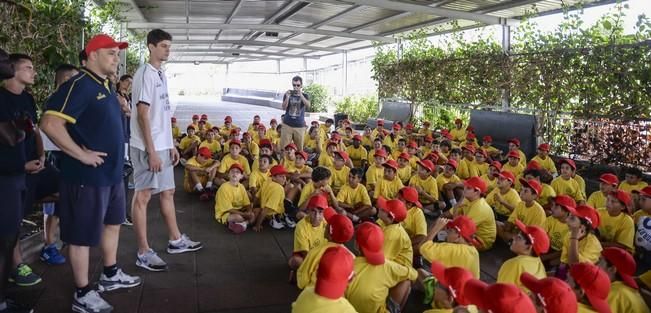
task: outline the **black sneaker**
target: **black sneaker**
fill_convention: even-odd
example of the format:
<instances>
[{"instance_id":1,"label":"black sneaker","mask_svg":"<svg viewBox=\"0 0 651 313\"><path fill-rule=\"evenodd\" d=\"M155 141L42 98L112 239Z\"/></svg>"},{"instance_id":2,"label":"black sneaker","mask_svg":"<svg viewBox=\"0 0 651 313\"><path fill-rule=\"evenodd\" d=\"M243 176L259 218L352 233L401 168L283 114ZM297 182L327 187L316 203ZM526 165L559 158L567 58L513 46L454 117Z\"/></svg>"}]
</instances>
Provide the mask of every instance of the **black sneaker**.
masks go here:
<instances>
[{"instance_id":1,"label":"black sneaker","mask_svg":"<svg viewBox=\"0 0 651 313\"><path fill-rule=\"evenodd\" d=\"M20 305L9 299L6 299L6 308L2 310L0 310L0 313L33 313L33 309L25 306Z\"/></svg>"}]
</instances>

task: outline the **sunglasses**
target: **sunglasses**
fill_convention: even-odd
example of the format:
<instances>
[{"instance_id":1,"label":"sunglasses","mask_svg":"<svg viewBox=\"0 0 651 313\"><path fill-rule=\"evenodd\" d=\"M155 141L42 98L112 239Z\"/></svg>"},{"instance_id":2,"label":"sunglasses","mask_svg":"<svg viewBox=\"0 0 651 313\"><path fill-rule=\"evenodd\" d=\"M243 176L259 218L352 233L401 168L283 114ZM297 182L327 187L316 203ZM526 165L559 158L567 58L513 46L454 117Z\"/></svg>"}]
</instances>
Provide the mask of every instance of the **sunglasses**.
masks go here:
<instances>
[{"instance_id":1,"label":"sunglasses","mask_svg":"<svg viewBox=\"0 0 651 313\"><path fill-rule=\"evenodd\" d=\"M301 87L301 85L299 84L293 84L294 87Z\"/></svg>"}]
</instances>

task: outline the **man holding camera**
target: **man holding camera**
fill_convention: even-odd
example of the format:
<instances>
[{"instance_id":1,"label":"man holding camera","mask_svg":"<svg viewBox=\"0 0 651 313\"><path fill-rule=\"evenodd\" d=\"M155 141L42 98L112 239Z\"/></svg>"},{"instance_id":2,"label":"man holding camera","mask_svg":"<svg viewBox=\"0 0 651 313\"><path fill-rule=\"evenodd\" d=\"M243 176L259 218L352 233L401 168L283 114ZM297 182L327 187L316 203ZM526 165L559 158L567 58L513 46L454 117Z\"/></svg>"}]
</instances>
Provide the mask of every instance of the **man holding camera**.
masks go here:
<instances>
[{"instance_id":1,"label":"man holding camera","mask_svg":"<svg viewBox=\"0 0 651 313\"><path fill-rule=\"evenodd\" d=\"M280 147L283 148L287 145L292 142L296 145L299 151L303 150L304 137L306 124L305 123L305 111L309 108L310 104L309 95L302 92L303 82L301 76L295 76L292 80L292 89L287 91L284 96L282 107L285 112L282 118L282 128L280 142Z\"/></svg>"}]
</instances>

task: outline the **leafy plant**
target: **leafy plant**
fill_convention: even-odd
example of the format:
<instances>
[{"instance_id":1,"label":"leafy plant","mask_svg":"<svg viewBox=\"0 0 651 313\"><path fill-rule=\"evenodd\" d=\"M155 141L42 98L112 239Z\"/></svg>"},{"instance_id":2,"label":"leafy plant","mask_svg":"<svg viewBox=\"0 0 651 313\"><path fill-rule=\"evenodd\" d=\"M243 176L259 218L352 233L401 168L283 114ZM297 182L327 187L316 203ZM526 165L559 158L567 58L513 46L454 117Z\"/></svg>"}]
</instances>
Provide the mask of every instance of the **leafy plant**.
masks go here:
<instances>
[{"instance_id":1,"label":"leafy plant","mask_svg":"<svg viewBox=\"0 0 651 313\"><path fill-rule=\"evenodd\" d=\"M327 110L328 103L330 100L330 96L329 96L326 88L319 84L313 83L303 88L303 92L309 95L310 99L310 103L309 112L326 112Z\"/></svg>"},{"instance_id":2,"label":"leafy plant","mask_svg":"<svg viewBox=\"0 0 651 313\"><path fill-rule=\"evenodd\" d=\"M378 97L374 95L371 95L363 97L345 96L342 100L335 103L336 112L347 114L350 120L357 123L366 123L368 119L377 116L379 107Z\"/></svg>"}]
</instances>

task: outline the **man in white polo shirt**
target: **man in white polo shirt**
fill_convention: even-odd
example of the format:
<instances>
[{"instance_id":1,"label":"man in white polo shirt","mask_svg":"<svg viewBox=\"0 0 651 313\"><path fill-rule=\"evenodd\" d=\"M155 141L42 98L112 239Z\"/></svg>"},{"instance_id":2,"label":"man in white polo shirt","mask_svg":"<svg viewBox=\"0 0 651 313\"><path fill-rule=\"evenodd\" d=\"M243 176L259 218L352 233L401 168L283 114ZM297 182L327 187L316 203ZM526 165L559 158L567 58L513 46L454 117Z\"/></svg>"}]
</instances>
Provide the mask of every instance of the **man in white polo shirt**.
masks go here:
<instances>
[{"instance_id":1,"label":"man in white polo shirt","mask_svg":"<svg viewBox=\"0 0 651 313\"><path fill-rule=\"evenodd\" d=\"M170 121L173 113L169 100L166 77L161 67L162 63L168 59L171 45L172 36L163 30L155 29L147 34L147 44L150 54L149 62L140 67L134 75L132 100L137 109L132 112L131 123L132 134L131 141L131 157L133 162L135 190L132 205L132 218L138 242L138 248L136 265L151 271L163 271L167 269L167 265L149 245L147 238L147 205L152 195L160 192L160 201L161 213L167 226L169 237L167 252L171 254L196 251L202 248L202 243L193 241L179 230L176 220L174 198L175 187L174 176L174 167L179 161L179 154L174 146Z\"/></svg>"}]
</instances>

